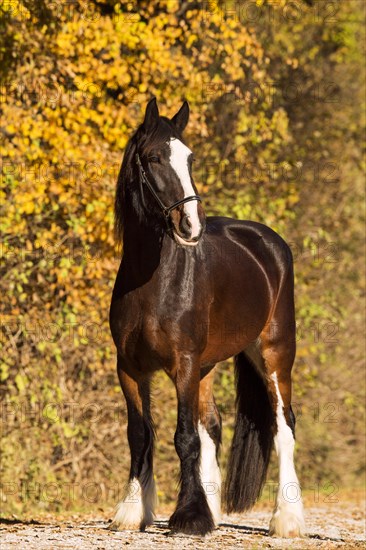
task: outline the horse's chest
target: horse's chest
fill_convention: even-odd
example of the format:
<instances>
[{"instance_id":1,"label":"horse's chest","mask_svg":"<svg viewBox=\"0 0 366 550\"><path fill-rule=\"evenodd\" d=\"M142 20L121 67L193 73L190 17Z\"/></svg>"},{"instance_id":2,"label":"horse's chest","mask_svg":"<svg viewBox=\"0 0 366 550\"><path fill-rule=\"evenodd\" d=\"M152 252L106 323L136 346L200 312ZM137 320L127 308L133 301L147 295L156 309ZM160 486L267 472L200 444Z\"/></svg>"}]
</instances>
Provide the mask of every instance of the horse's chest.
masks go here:
<instances>
[{"instance_id":1,"label":"horse's chest","mask_svg":"<svg viewBox=\"0 0 366 550\"><path fill-rule=\"evenodd\" d=\"M114 337L117 347L119 355L127 360L136 363L144 363L148 362L153 366L156 362L156 368L161 365L161 361L170 362L173 346L174 339L179 337L178 333L179 331L173 318L168 315L163 315L162 309L155 304L137 299L133 300L129 299L123 300L119 306L115 324L117 328L114 331Z\"/></svg>"}]
</instances>

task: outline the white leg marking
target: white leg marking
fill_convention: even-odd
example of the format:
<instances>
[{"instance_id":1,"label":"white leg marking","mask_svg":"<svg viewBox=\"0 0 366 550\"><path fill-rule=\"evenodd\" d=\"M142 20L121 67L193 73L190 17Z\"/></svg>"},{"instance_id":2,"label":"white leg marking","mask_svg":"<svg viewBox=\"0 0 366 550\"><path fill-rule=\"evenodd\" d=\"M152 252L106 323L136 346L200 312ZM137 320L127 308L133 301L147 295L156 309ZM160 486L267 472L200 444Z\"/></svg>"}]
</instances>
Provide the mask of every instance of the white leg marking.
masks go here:
<instances>
[{"instance_id":1,"label":"white leg marking","mask_svg":"<svg viewBox=\"0 0 366 550\"><path fill-rule=\"evenodd\" d=\"M150 479L146 487L142 489L140 482L135 478L129 482L124 498L116 507L116 512L113 521L109 528L113 530L135 530L153 523L154 517L154 509L156 501L156 497L155 484L153 478Z\"/></svg>"},{"instance_id":2,"label":"white leg marking","mask_svg":"<svg viewBox=\"0 0 366 550\"><path fill-rule=\"evenodd\" d=\"M274 383L278 400L276 413L277 425L278 430L274 440L276 452L279 460L279 484L276 504L270 524L270 534L285 537L305 536L305 525L302 500L301 495L301 490L295 470L293 457L295 442L292 432L286 421L283 410L283 402L278 385L277 374L273 373L271 377Z\"/></svg>"},{"instance_id":3,"label":"white leg marking","mask_svg":"<svg viewBox=\"0 0 366 550\"><path fill-rule=\"evenodd\" d=\"M201 444L200 467L200 476L202 485L206 495L207 501L213 517L215 524L218 525L221 519L221 473L216 458L216 447L214 442L203 425L199 421L198 426L198 430Z\"/></svg>"},{"instance_id":4,"label":"white leg marking","mask_svg":"<svg viewBox=\"0 0 366 550\"><path fill-rule=\"evenodd\" d=\"M153 476L151 476L146 485L143 489L143 495L144 517L143 522L145 525L149 525L153 524L155 517L155 513L154 513L157 503L157 497L155 483Z\"/></svg>"},{"instance_id":5,"label":"white leg marking","mask_svg":"<svg viewBox=\"0 0 366 550\"><path fill-rule=\"evenodd\" d=\"M193 152L179 140L171 138L169 142L171 152L170 157L170 163L177 175L182 185L184 192L184 198L191 196L196 194L192 184L191 178L188 167L188 156ZM199 219L197 201L192 201L184 204L184 210L190 221L192 228L192 238L198 236L201 230L201 224Z\"/></svg>"}]
</instances>

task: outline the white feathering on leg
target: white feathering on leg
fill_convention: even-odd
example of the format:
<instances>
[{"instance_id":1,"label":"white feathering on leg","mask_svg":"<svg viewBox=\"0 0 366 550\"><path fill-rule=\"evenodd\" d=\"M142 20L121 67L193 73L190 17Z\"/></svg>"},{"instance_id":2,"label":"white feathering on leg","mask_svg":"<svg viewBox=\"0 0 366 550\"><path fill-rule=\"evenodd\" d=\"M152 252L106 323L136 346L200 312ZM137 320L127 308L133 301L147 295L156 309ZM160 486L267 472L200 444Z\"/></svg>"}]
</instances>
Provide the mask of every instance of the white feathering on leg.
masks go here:
<instances>
[{"instance_id":1,"label":"white feathering on leg","mask_svg":"<svg viewBox=\"0 0 366 550\"><path fill-rule=\"evenodd\" d=\"M277 425L278 430L275 439L275 446L279 461L279 484L276 505L270 524L270 534L282 537L293 537L305 535L305 525L300 485L295 470L293 456L295 441L291 430L286 421L283 411L283 401L279 390L276 372L270 375L274 383L278 400L276 413Z\"/></svg>"},{"instance_id":2,"label":"white feathering on leg","mask_svg":"<svg viewBox=\"0 0 366 550\"><path fill-rule=\"evenodd\" d=\"M205 492L208 504L216 526L218 525L221 519L221 475L216 456L216 447L214 442L203 425L199 421L198 426L198 431L201 443L200 468L200 476L202 485Z\"/></svg>"},{"instance_id":3,"label":"white feathering on leg","mask_svg":"<svg viewBox=\"0 0 366 550\"><path fill-rule=\"evenodd\" d=\"M144 516L143 521L144 525L149 525L153 524L155 517L155 510L157 503L157 496L155 482L153 476L151 476L148 481L146 485L143 489L143 498Z\"/></svg>"},{"instance_id":4,"label":"white feathering on leg","mask_svg":"<svg viewBox=\"0 0 366 550\"><path fill-rule=\"evenodd\" d=\"M154 510L156 502L155 480L151 477L144 489L141 486L140 482L135 478L130 481L127 487L126 493L124 498L116 507L116 512L113 520L110 526L111 530L137 530L153 523L154 519Z\"/></svg>"}]
</instances>

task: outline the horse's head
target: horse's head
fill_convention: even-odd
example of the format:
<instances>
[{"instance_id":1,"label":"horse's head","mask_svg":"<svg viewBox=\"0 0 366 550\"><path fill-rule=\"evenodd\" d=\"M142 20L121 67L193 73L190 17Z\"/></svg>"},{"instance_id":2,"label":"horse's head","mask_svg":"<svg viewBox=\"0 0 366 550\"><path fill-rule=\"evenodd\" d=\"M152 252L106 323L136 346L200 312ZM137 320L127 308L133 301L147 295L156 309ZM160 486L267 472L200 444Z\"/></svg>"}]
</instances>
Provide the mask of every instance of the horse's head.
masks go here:
<instances>
[{"instance_id":1,"label":"horse's head","mask_svg":"<svg viewBox=\"0 0 366 550\"><path fill-rule=\"evenodd\" d=\"M160 117L155 97L147 105L144 121L136 133L136 154L134 159L137 164L141 186L143 190L144 198L148 200L152 212L159 210L159 215L164 216L171 226L173 236L177 243L184 246L192 246L197 245L205 226L205 215L192 176L193 153L183 142L181 135L188 122L189 116L189 107L186 101L172 119Z\"/></svg>"}]
</instances>

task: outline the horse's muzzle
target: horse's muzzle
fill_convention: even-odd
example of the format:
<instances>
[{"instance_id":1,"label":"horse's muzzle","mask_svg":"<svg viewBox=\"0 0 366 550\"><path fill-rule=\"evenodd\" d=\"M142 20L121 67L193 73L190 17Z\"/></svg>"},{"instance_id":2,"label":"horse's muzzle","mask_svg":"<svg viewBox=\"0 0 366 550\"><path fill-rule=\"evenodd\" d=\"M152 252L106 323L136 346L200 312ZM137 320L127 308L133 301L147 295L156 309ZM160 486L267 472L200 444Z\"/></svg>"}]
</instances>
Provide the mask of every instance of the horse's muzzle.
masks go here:
<instances>
[{"instance_id":1,"label":"horse's muzzle","mask_svg":"<svg viewBox=\"0 0 366 550\"><path fill-rule=\"evenodd\" d=\"M197 213L195 219L185 213L183 209L172 216L173 231L175 240L181 245L186 246L194 246L198 244L206 225L205 215L201 204L197 204Z\"/></svg>"}]
</instances>

